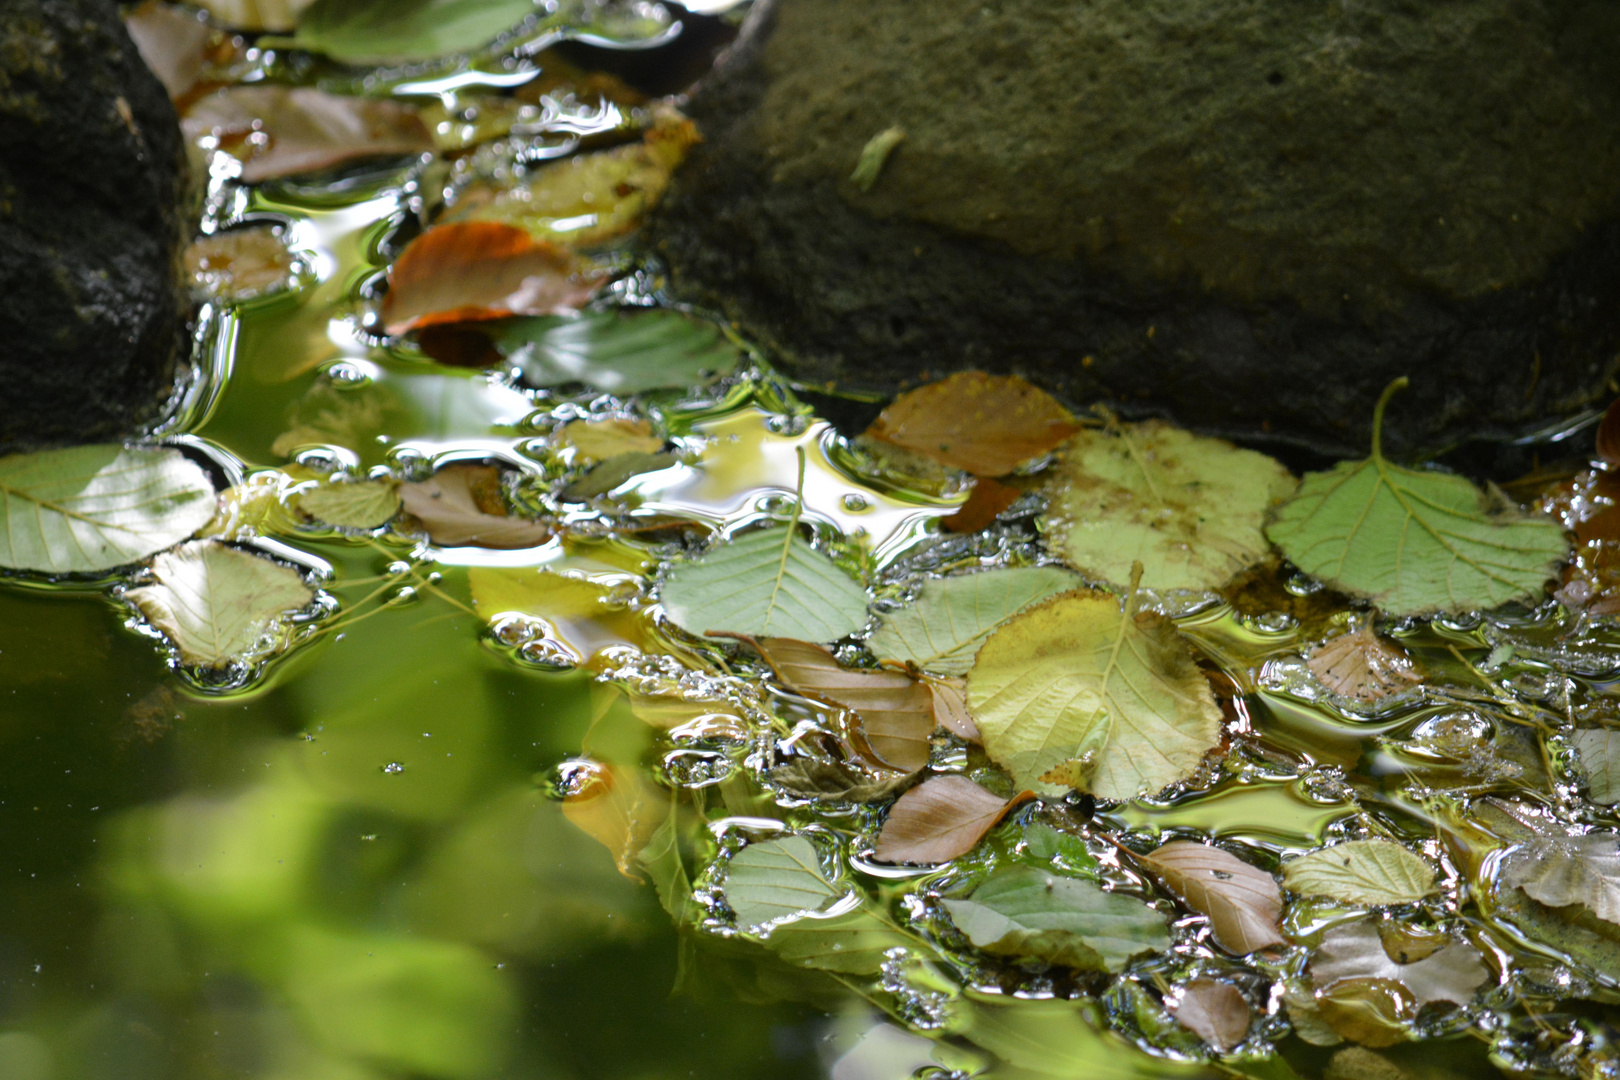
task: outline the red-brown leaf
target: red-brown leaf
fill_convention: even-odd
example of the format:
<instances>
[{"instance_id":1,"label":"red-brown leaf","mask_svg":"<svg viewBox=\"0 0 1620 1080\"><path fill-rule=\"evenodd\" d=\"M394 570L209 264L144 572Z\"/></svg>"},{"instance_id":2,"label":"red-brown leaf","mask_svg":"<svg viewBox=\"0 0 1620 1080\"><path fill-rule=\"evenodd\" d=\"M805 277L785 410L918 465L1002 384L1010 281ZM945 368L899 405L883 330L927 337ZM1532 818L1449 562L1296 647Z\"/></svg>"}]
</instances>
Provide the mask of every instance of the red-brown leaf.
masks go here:
<instances>
[{"instance_id":1,"label":"red-brown leaf","mask_svg":"<svg viewBox=\"0 0 1620 1080\"><path fill-rule=\"evenodd\" d=\"M945 530L956 533L978 532L993 523L998 515L1007 509L1020 495L1019 489L1002 483L992 478L984 477L976 480L967 500L955 513L941 519L941 525Z\"/></svg>"},{"instance_id":2,"label":"red-brown leaf","mask_svg":"<svg viewBox=\"0 0 1620 1080\"><path fill-rule=\"evenodd\" d=\"M878 861L893 863L935 864L948 861L970 851L1010 809L1034 797L1027 791L1010 800L1002 799L963 776L947 775L932 778L901 796L892 808L879 836L874 855Z\"/></svg>"},{"instance_id":3,"label":"red-brown leaf","mask_svg":"<svg viewBox=\"0 0 1620 1080\"><path fill-rule=\"evenodd\" d=\"M1200 1036L1212 1048L1221 1053L1228 1052L1243 1041L1248 1031L1252 1016L1251 1008L1241 992L1232 984L1208 978L1199 978L1191 981L1183 988L1179 1000L1168 1007L1178 1022Z\"/></svg>"},{"instance_id":4,"label":"red-brown leaf","mask_svg":"<svg viewBox=\"0 0 1620 1080\"><path fill-rule=\"evenodd\" d=\"M867 434L985 478L1006 474L1022 463L1056 448L1080 428L1072 414L1051 396L1018 376L997 376L970 370L900 395L874 422Z\"/></svg>"},{"instance_id":5,"label":"red-brown leaf","mask_svg":"<svg viewBox=\"0 0 1620 1080\"><path fill-rule=\"evenodd\" d=\"M934 714L937 724L968 742L982 743L982 736L969 711L966 699L966 680L958 678L929 678L928 682L933 692Z\"/></svg>"},{"instance_id":6,"label":"red-brown leaf","mask_svg":"<svg viewBox=\"0 0 1620 1080\"><path fill-rule=\"evenodd\" d=\"M1273 875L1244 862L1223 849L1190 841L1171 841L1141 859L1189 908L1209 917L1216 942L1229 951L1240 955L1283 942L1276 923L1282 908L1281 894Z\"/></svg>"},{"instance_id":7,"label":"red-brown leaf","mask_svg":"<svg viewBox=\"0 0 1620 1080\"><path fill-rule=\"evenodd\" d=\"M514 549L538 546L552 538L552 531L547 525L526 519L509 517L500 495L499 471L491 465L452 465L441 469L426 481L406 483L400 486L400 495L405 509L420 520L434 542L446 546L475 546L499 549Z\"/></svg>"}]
</instances>

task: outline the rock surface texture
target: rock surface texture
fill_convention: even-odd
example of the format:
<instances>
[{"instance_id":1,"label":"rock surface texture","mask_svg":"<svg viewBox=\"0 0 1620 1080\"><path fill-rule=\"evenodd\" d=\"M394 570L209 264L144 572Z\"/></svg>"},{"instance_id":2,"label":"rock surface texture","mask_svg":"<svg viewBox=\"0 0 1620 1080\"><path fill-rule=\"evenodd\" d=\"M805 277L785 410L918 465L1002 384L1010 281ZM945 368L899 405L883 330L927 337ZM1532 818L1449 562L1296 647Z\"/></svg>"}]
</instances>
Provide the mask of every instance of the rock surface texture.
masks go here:
<instances>
[{"instance_id":1,"label":"rock surface texture","mask_svg":"<svg viewBox=\"0 0 1620 1080\"><path fill-rule=\"evenodd\" d=\"M1251 0L940 0L925 7L854 0L765 0L731 54L696 94L691 108L707 139L680 175L656 227L678 293L720 308L777 351L789 373L808 382L886 391L961 367L1020 372L1082 404L1103 399L1134 413L1157 412L1206 430L1334 453L1364 454L1374 400L1391 379L1407 373L1413 386L1392 405L1386 442L1393 451L1436 450L1464 437L1517 435L1607 400L1620 353L1620 83L1612 65L1620 8L1610 0L1337 0L1303 3ZM906 132L867 191L850 179L867 141L896 125Z\"/></svg>"},{"instance_id":2,"label":"rock surface texture","mask_svg":"<svg viewBox=\"0 0 1620 1080\"><path fill-rule=\"evenodd\" d=\"M182 291L177 269L185 161L176 114L162 85L145 67L110 0L0 0L0 448L12 449L54 442L90 441L131 433L154 414L172 388L183 327Z\"/></svg>"}]
</instances>

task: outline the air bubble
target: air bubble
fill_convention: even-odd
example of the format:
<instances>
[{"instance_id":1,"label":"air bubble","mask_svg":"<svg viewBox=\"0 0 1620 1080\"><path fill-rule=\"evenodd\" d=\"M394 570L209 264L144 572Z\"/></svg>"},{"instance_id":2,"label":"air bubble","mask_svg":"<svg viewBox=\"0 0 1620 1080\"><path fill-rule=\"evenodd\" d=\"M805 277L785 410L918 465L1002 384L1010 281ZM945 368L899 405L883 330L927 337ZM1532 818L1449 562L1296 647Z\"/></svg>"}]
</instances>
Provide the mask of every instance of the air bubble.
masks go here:
<instances>
[{"instance_id":1,"label":"air bubble","mask_svg":"<svg viewBox=\"0 0 1620 1080\"><path fill-rule=\"evenodd\" d=\"M392 775L402 774L405 770L405 765L397 761L393 761L381 766L379 770L385 774Z\"/></svg>"}]
</instances>

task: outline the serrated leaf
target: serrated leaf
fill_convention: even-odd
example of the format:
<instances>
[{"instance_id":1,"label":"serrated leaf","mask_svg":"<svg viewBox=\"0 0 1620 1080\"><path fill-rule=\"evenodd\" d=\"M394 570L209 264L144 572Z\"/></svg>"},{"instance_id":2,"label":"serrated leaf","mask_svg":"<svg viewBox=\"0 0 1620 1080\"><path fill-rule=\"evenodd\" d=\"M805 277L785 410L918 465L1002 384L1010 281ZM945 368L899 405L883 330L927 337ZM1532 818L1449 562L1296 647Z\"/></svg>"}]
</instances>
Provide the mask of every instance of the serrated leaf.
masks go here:
<instances>
[{"instance_id":1,"label":"serrated leaf","mask_svg":"<svg viewBox=\"0 0 1620 1080\"><path fill-rule=\"evenodd\" d=\"M787 962L811 968L845 974L874 974L883 968L888 950L901 947L917 950L920 944L862 907L830 917L805 916L773 926L765 940L766 946Z\"/></svg>"},{"instance_id":2,"label":"serrated leaf","mask_svg":"<svg viewBox=\"0 0 1620 1080\"><path fill-rule=\"evenodd\" d=\"M576 461L603 462L627 453L653 454L662 449L666 441L655 433L650 422L641 418L608 417L599 419L570 421L556 429L553 436L559 445L574 448Z\"/></svg>"},{"instance_id":3,"label":"serrated leaf","mask_svg":"<svg viewBox=\"0 0 1620 1080\"><path fill-rule=\"evenodd\" d=\"M316 0L299 18L296 32L287 44L321 53L341 62L353 64L382 64L421 60L478 49L539 10L533 0Z\"/></svg>"},{"instance_id":4,"label":"serrated leaf","mask_svg":"<svg viewBox=\"0 0 1620 1080\"><path fill-rule=\"evenodd\" d=\"M284 615L304 607L314 599L314 593L297 571L281 564L211 540L194 541L154 557L152 569L157 583L128 590L127 597L179 650L184 663L215 668L251 659Z\"/></svg>"},{"instance_id":5,"label":"serrated leaf","mask_svg":"<svg viewBox=\"0 0 1620 1080\"><path fill-rule=\"evenodd\" d=\"M1409 655L1402 648L1379 637L1369 622L1355 630L1335 637L1312 651L1307 661L1309 668L1321 683L1334 694L1364 702L1375 702L1422 683L1424 677L1416 671Z\"/></svg>"},{"instance_id":6,"label":"serrated leaf","mask_svg":"<svg viewBox=\"0 0 1620 1080\"><path fill-rule=\"evenodd\" d=\"M1449 945L1414 963L1401 964L1390 957L1375 923L1367 918L1329 929L1311 960L1309 970L1319 996L1341 981L1387 979L1401 984L1421 1003L1443 1001L1464 1005L1471 1001L1476 990L1485 983L1488 973L1478 953L1472 946L1462 943Z\"/></svg>"},{"instance_id":7,"label":"serrated leaf","mask_svg":"<svg viewBox=\"0 0 1620 1080\"><path fill-rule=\"evenodd\" d=\"M966 899L942 901L953 921L975 946L1000 955L1029 956L1081 969L1119 971L1132 956L1168 948L1170 940L1163 915L1134 898L1106 892L1094 882L1057 876L1031 867L1019 866L993 874Z\"/></svg>"},{"instance_id":8,"label":"serrated leaf","mask_svg":"<svg viewBox=\"0 0 1620 1080\"><path fill-rule=\"evenodd\" d=\"M1106 799L1127 799L1188 777L1221 737L1221 714L1206 680L1170 621L1157 614L1128 615L1110 594L1067 593L1020 614L996 631L980 650L968 678L969 705L991 758L1010 771L1019 787L1027 787L1060 769L1063 780Z\"/></svg>"},{"instance_id":9,"label":"serrated leaf","mask_svg":"<svg viewBox=\"0 0 1620 1080\"><path fill-rule=\"evenodd\" d=\"M215 511L214 489L203 470L176 451L168 448L126 448L116 445L91 445L0 457L0 567L58 573L99 571L139 561L192 535L211 520Z\"/></svg>"},{"instance_id":10,"label":"serrated leaf","mask_svg":"<svg viewBox=\"0 0 1620 1080\"><path fill-rule=\"evenodd\" d=\"M499 470L488 465L450 465L440 469L427 480L402 484L399 490L404 509L420 521L432 540L443 546L477 546L504 550L539 546L550 540L553 534L549 526L536 521L508 516L501 493Z\"/></svg>"},{"instance_id":11,"label":"serrated leaf","mask_svg":"<svg viewBox=\"0 0 1620 1080\"><path fill-rule=\"evenodd\" d=\"M553 318L517 319L501 324L495 339L500 351L521 368L524 383L540 388L579 383L611 394L630 395L657 389L690 387L732 372L742 355L714 325L678 313L657 310L633 313L591 313L573 319Z\"/></svg>"},{"instance_id":12,"label":"serrated leaf","mask_svg":"<svg viewBox=\"0 0 1620 1080\"><path fill-rule=\"evenodd\" d=\"M1052 546L1069 564L1092 578L1122 584L1130 580L1134 562L1143 564L1142 588L1157 589L1216 589L1269 554L1269 546L1263 531L1267 509L1293 491L1293 476L1273 458L1155 421L1081 431L1066 446L1051 483L1051 504L1045 519Z\"/></svg>"},{"instance_id":13,"label":"serrated leaf","mask_svg":"<svg viewBox=\"0 0 1620 1080\"><path fill-rule=\"evenodd\" d=\"M1210 918L1215 940L1222 948L1242 956L1284 941L1276 925L1282 909L1281 894L1272 875L1243 861L1223 849L1188 841L1171 841L1141 859L1187 906Z\"/></svg>"},{"instance_id":14,"label":"serrated leaf","mask_svg":"<svg viewBox=\"0 0 1620 1080\"><path fill-rule=\"evenodd\" d=\"M1371 600L1390 615L1408 615L1488 609L1539 594L1568 549L1561 526L1553 520L1492 511L1483 492L1462 476L1402 468L1386 460L1381 453L1380 433L1383 411L1391 392L1406 384L1404 378L1386 390L1375 415L1372 454L1366 461L1340 463L1328 472L1306 474L1294 495L1278 508L1266 533L1297 568L1350 595Z\"/></svg>"},{"instance_id":15,"label":"serrated leaf","mask_svg":"<svg viewBox=\"0 0 1620 1080\"><path fill-rule=\"evenodd\" d=\"M997 626L1021 610L1050 596L1079 587L1082 581L1069 571L1055 567L1029 567L976 572L926 581L914 602L892 613L884 614L868 645L878 658L910 662L925 670L947 675L963 675L972 667L974 655Z\"/></svg>"},{"instance_id":16,"label":"serrated leaf","mask_svg":"<svg viewBox=\"0 0 1620 1080\"><path fill-rule=\"evenodd\" d=\"M799 797L864 802L885 798L910 785L914 779L912 775L874 777L844 765L811 758L797 758L787 764L768 771L769 778L790 793Z\"/></svg>"},{"instance_id":17,"label":"serrated leaf","mask_svg":"<svg viewBox=\"0 0 1620 1080\"><path fill-rule=\"evenodd\" d=\"M1531 839L1510 852L1503 861L1500 874L1502 883L1509 888L1519 888L1536 901L1554 908L1580 905L1606 923L1620 924L1620 838L1612 833L1591 833L1578 836L1548 836Z\"/></svg>"},{"instance_id":18,"label":"serrated leaf","mask_svg":"<svg viewBox=\"0 0 1620 1080\"><path fill-rule=\"evenodd\" d=\"M813 642L831 642L860 630L866 620L866 590L799 535L796 528L772 528L751 532L711 548L698 559L676 565L659 594L670 619L694 634L723 631L754 636L775 636Z\"/></svg>"},{"instance_id":19,"label":"serrated leaf","mask_svg":"<svg viewBox=\"0 0 1620 1080\"><path fill-rule=\"evenodd\" d=\"M1586 774L1588 797L1594 803L1607 806L1620 802L1620 752L1620 732L1600 729L1587 729L1572 733L1570 740L1577 753L1582 769Z\"/></svg>"},{"instance_id":20,"label":"serrated leaf","mask_svg":"<svg viewBox=\"0 0 1620 1080\"><path fill-rule=\"evenodd\" d=\"M1246 1036L1252 1019L1252 1011L1244 995L1231 983L1201 977L1193 980L1182 988L1178 1000L1168 1007L1178 1022L1197 1034L1217 1052L1226 1053L1241 1043Z\"/></svg>"},{"instance_id":21,"label":"serrated leaf","mask_svg":"<svg viewBox=\"0 0 1620 1080\"><path fill-rule=\"evenodd\" d=\"M1048 394L1017 375L991 375L981 371L966 371L898 395L872 425L867 434L976 475L990 477L1006 474L1023 462L1052 450L1079 428L1072 414Z\"/></svg>"},{"instance_id":22,"label":"serrated leaf","mask_svg":"<svg viewBox=\"0 0 1620 1080\"><path fill-rule=\"evenodd\" d=\"M972 850L984 836L1009 810L1032 797L1028 791L1010 800L996 795L963 776L947 775L933 777L902 795L890 810L877 841L874 858L881 862L927 864L946 862Z\"/></svg>"},{"instance_id":23,"label":"serrated leaf","mask_svg":"<svg viewBox=\"0 0 1620 1080\"><path fill-rule=\"evenodd\" d=\"M735 914L739 928L756 930L776 920L808 912L820 911L842 893L823 873L816 850L808 837L794 835L748 844L729 861L724 889L725 900Z\"/></svg>"},{"instance_id":24,"label":"serrated leaf","mask_svg":"<svg viewBox=\"0 0 1620 1080\"><path fill-rule=\"evenodd\" d=\"M1342 903L1361 905L1386 905L1413 902L1435 891L1435 872L1426 860L1393 841L1375 839L1348 842L1311 852L1284 865L1284 885L1299 895L1325 897Z\"/></svg>"},{"instance_id":25,"label":"serrated leaf","mask_svg":"<svg viewBox=\"0 0 1620 1080\"><path fill-rule=\"evenodd\" d=\"M637 854L637 860L650 877L659 897L660 904L679 927L689 921L688 911L693 901L691 882L679 849L678 816L673 803L663 820L647 839L645 844Z\"/></svg>"},{"instance_id":26,"label":"serrated leaf","mask_svg":"<svg viewBox=\"0 0 1620 1080\"><path fill-rule=\"evenodd\" d=\"M397 483L384 480L347 480L335 479L297 493L291 500L295 507L316 520L332 526L362 529L376 528L387 523L397 515L402 505Z\"/></svg>"}]
</instances>

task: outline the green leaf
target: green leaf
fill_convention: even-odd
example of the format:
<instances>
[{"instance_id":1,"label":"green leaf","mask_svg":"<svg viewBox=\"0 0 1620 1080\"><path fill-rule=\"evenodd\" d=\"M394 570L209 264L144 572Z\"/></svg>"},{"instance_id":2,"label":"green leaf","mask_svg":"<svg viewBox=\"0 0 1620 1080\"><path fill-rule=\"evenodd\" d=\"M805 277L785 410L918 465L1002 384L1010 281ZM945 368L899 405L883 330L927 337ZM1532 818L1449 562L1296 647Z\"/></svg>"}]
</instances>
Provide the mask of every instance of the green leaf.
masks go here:
<instances>
[{"instance_id":1,"label":"green leaf","mask_svg":"<svg viewBox=\"0 0 1620 1080\"><path fill-rule=\"evenodd\" d=\"M1078 969L1119 971L1133 955L1168 948L1170 940L1163 915L1136 898L1106 892L1094 882L1056 876L1029 866L1018 866L992 875L966 899L942 901L953 921L976 947L1001 955L1031 956Z\"/></svg>"},{"instance_id":2,"label":"green leaf","mask_svg":"<svg viewBox=\"0 0 1620 1080\"><path fill-rule=\"evenodd\" d=\"M1414 902L1435 891L1435 872L1425 860L1394 841L1374 839L1343 843L1309 853L1286 864L1283 869L1285 886L1299 895L1325 897L1342 903L1361 905L1384 905Z\"/></svg>"},{"instance_id":3,"label":"green leaf","mask_svg":"<svg viewBox=\"0 0 1620 1080\"><path fill-rule=\"evenodd\" d=\"M866 593L862 587L801 537L794 526L754 531L712 548L697 560L677 565L660 591L660 598L671 619L690 632L726 631L757 636L778 636L810 642L831 642L858 631L866 621Z\"/></svg>"},{"instance_id":4,"label":"green leaf","mask_svg":"<svg viewBox=\"0 0 1620 1080\"><path fill-rule=\"evenodd\" d=\"M775 920L822 909L841 894L841 890L828 879L820 868L819 858L811 841L803 836L788 836L750 844L732 858L728 868L724 890L726 901L736 915L739 928L755 930Z\"/></svg>"},{"instance_id":5,"label":"green leaf","mask_svg":"<svg viewBox=\"0 0 1620 1080\"><path fill-rule=\"evenodd\" d=\"M1484 493L1462 476L1402 468L1382 457L1380 435L1383 411L1391 394L1406 384L1404 377L1386 390L1375 412L1372 456L1361 462L1342 462L1328 472L1306 474L1294 495L1278 509L1266 533L1296 567L1344 593L1371 600L1389 614L1407 615L1487 609L1539 594L1568 548L1560 524L1547 518L1526 518L1505 510L1492 512Z\"/></svg>"},{"instance_id":6,"label":"green leaf","mask_svg":"<svg viewBox=\"0 0 1620 1080\"><path fill-rule=\"evenodd\" d=\"M614 457L595 465L582 477L565 486L559 494L561 501L580 502L611 492L636 476L666 469L678 463L678 457L671 453L628 452Z\"/></svg>"},{"instance_id":7,"label":"green leaf","mask_svg":"<svg viewBox=\"0 0 1620 1080\"><path fill-rule=\"evenodd\" d=\"M173 449L91 445L0 457L0 567L59 573L95 572L137 562L192 535L210 521L215 513L214 489L202 469Z\"/></svg>"},{"instance_id":8,"label":"green leaf","mask_svg":"<svg viewBox=\"0 0 1620 1080\"><path fill-rule=\"evenodd\" d=\"M657 310L632 313L593 313L574 318L552 317L516 319L501 323L495 338L497 348L522 369L524 382L537 388L579 383L614 394L629 395L656 389L689 387L733 371L742 353L712 324L675 312Z\"/></svg>"},{"instance_id":9,"label":"green leaf","mask_svg":"<svg viewBox=\"0 0 1620 1080\"><path fill-rule=\"evenodd\" d=\"M377 480L334 480L300 492L291 499L296 508L318 521L332 526L361 529L369 529L381 526L394 518L402 507L397 483Z\"/></svg>"},{"instance_id":10,"label":"green leaf","mask_svg":"<svg viewBox=\"0 0 1620 1080\"><path fill-rule=\"evenodd\" d=\"M1142 587L1153 589L1215 589L1265 557L1270 549L1263 531L1267 510L1293 490L1293 476L1273 458L1155 421L1138 424L1112 423L1105 429L1084 429L1069 442L1052 482L1052 502L1045 519L1053 547L1069 564L1094 578L1120 584L1130 581L1133 563L1143 563Z\"/></svg>"},{"instance_id":11,"label":"green leaf","mask_svg":"<svg viewBox=\"0 0 1620 1080\"><path fill-rule=\"evenodd\" d=\"M158 555L152 563L156 583L129 590L126 597L177 646L185 663L217 668L252 659L279 625L281 616L306 606L315 596L298 572L281 564L211 540L201 540Z\"/></svg>"},{"instance_id":12,"label":"green leaf","mask_svg":"<svg viewBox=\"0 0 1620 1080\"><path fill-rule=\"evenodd\" d=\"M1594 803L1607 806L1620 802L1620 768L1616 767L1620 760L1620 732L1598 729L1575 731L1570 737L1587 779L1588 797Z\"/></svg>"},{"instance_id":13,"label":"green leaf","mask_svg":"<svg viewBox=\"0 0 1620 1080\"><path fill-rule=\"evenodd\" d=\"M1221 715L1206 680L1170 621L1155 613L1127 614L1112 595L1070 592L1019 614L995 632L980 650L968 678L969 705L991 758L1010 771L1021 788L1043 779L1066 782L1107 799L1130 799L1190 776L1221 735Z\"/></svg>"},{"instance_id":14,"label":"green leaf","mask_svg":"<svg viewBox=\"0 0 1620 1080\"><path fill-rule=\"evenodd\" d=\"M1501 881L1505 887L1520 889L1534 900L1553 908L1580 905L1604 922L1620 925L1620 838L1612 833L1590 833L1578 836L1550 836L1534 838L1511 852L1502 862Z\"/></svg>"},{"instance_id":15,"label":"green leaf","mask_svg":"<svg viewBox=\"0 0 1620 1080\"><path fill-rule=\"evenodd\" d=\"M533 0L318 0L301 15L296 32L286 44L322 53L337 61L354 64L385 64L427 59L480 48L539 10Z\"/></svg>"},{"instance_id":16,"label":"green leaf","mask_svg":"<svg viewBox=\"0 0 1620 1080\"><path fill-rule=\"evenodd\" d=\"M994 628L1026 607L1051 596L1081 586L1081 580L1071 572L1057 567L1026 567L963 574L925 582L915 602L883 617L868 646L881 659L911 661L924 670L951 675L965 674L972 665L974 655Z\"/></svg>"},{"instance_id":17,"label":"green leaf","mask_svg":"<svg viewBox=\"0 0 1620 1080\"><path fill-rule=\"evenodd\" d=\"M906 935L865 909L857 909L831 917L804 917L780 924L771 929L764 943L784 960L802 966L846 974L874 974L883 967L886 951L900 946L918 951L921 942Z\"/></svg>"},{"instance_id":18,"label":"green leaf","mask_svg":"<svg viewBox=\"0 0 1620 1080\"><path fill-rule=\"evenodd\" d=\"M670 811L649 837L637 857L653 882L661 905L679 926L688 922L688 912L692 899L692 887L679 848L677 807L672 803Z\"/></svg>"}]
</instances>

